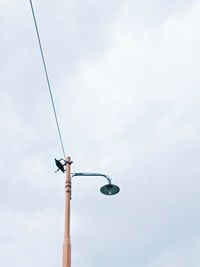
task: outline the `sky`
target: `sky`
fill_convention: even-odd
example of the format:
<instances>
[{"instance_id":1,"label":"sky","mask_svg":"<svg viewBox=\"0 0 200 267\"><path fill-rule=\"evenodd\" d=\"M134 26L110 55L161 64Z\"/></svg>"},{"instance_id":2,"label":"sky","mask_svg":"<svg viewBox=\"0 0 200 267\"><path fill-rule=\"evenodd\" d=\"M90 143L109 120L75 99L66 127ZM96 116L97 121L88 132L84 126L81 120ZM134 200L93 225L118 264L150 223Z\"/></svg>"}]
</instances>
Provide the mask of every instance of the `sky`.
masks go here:
<instances>
[{"instance_id":1,"label":"sky","mask_svg":"<svg viewBox=\"0 0 200 267\"><path fill-rule=\"evenodd\" d=\"M111 197L100 194L99 188L107 183L105 179L98 177L74 177L73 182L71 221L72 261L73 267L179 267L200 267L200 211L199 207L200 199L199 163L200 147L200 81L199 77L200 65L200 0L149 1L145 0L100 0L37 1L33 0L54 98L66 152L73 160L73 172L98 172L108 174L121 189L118 195ZM29 1L0 0L0 61L1 79L0 102L0 145L1 155L0 166L1 170L0 187L0 257L2 267L18 266L23 267L55 267L62 266L62 250L64 231L64 221L65 177L61 172L55 173L56 167L53 159L63 157L59 141L38 45Z\"/></svg>"}]
</instances>

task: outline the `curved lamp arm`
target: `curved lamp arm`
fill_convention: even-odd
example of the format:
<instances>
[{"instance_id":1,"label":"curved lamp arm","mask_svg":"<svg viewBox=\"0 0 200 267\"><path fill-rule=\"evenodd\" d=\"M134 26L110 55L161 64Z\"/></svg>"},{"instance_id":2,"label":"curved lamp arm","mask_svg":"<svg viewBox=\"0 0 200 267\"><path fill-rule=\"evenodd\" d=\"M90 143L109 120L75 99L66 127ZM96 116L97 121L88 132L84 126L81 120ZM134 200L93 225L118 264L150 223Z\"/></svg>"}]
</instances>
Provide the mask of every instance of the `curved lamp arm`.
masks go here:
<instances>
[{"instance_id":1,"label":"curved lamp arm","mask_svg":"<svg viewBox=\"0 0 200 267\"><path fill-rule=\"evenodd\" d=\"M111 184L111 178L107 175L99 173L72 173L72 177L77 176L101 176L106 178L109 184Z\"/></svg>"}]
</instances>

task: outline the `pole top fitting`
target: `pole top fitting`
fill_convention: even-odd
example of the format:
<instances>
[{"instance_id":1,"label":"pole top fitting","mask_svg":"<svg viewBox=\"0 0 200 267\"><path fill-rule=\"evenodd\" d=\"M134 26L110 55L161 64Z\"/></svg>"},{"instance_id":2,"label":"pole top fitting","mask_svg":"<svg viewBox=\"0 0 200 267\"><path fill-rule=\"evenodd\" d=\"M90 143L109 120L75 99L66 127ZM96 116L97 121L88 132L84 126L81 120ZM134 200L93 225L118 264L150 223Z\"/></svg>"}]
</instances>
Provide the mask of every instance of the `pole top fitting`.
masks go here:
<instances>
[{"instance_id":1,"label":"pole top fitting","mask_svg":"<svg viewBox=\"0 0 200 267\"><path fill-rule=\"evenodd\" d=\"M66 164L70 164L70 165L74 162L70 160L69 162L67 159Z\"/></svg>"},{"instance_id":2,"label":"pole top fitting","mask_svg":"<svg viewBox=\"0 0 200 267\"><path fill-rule=\"evenodd\" d=\"M71 162L71 157L70 156L66 157L66 159L65 163L67 163L64 165L69 164L71 165L73 162L72 160Z\"/></svg>"}]
</instances>

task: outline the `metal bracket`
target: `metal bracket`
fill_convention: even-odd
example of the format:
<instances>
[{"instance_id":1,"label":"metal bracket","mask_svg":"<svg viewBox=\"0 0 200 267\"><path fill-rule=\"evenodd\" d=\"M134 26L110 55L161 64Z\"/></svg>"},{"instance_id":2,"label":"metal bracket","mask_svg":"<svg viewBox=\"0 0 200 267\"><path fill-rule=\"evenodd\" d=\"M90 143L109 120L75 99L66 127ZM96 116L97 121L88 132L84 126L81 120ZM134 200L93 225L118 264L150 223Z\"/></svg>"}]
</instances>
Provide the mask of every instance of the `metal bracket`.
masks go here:
<instances>
[{"instance_id":1,"label":"metal bracket","mask_svg":"<svg viewBox=\"0 0 200 267\"><path fill-rule=\"evenodd\" d=\"M110 185L112 181L111 177L110 177L107 175L99 173L72 173L72 177L77 176L101 176L107 179L107 180Z\"/></svg>"},{"instance_id":2,"label":"metal bracket","mask_svg":"<svg viewBox=\"0 0 200 267\"><path fill-rule=\"evenodd\" d=\"M58 168L55 172L56 174L59 170L62 171L64 174L65 170L65 166L68 164L70 164L70 166L73 162L74 161L70 161L70 162L65 160L65 159L62 158L58 160L55 158L55 163ZM61 162L62 160L63 162L64 163Z\"/></svg>"},{"instance_id":3,"label":"metal bracket","mask_svg":"<svg viewBox=\"0 0 200 267\"><path fill-rule=\"evenodd\" d=\"M64 173L65 172L65 168L64 167L66 166L67 162L62 158L58 160L55 158L55 163L58 168L55 172L56 174L59 170L62 171ZM62 161L65 163L60 162Z\"/></svg>"}]
</instances>

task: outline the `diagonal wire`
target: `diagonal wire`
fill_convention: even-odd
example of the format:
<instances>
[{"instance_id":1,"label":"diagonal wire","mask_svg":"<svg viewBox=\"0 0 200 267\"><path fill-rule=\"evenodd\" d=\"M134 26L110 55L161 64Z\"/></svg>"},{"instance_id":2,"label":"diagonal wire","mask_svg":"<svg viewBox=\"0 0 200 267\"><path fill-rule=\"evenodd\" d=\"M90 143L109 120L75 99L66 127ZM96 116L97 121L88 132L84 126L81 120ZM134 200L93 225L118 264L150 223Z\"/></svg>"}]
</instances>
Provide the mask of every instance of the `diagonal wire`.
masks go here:
<instances>
[{"instance_id":1,"label":"diagonal wire","mask_svg":"<svg viewBox=\"0 0 200 267\"><path fill-rule=\"evenodd\" d=\"M59 125L54 101L51 88L49 77L48 73L45 59L42 46L39 32L36 18L33 5L32 2L32 0L30 0L30 4L33 17L35 27L38 41L39 46L43 63L45 74L49 91L50 96L53 109L55 119L57 128L60 141L62 150L64 157L65 159L66 157L63 142L63 141Z\"/></svg>"}]
</instances>

